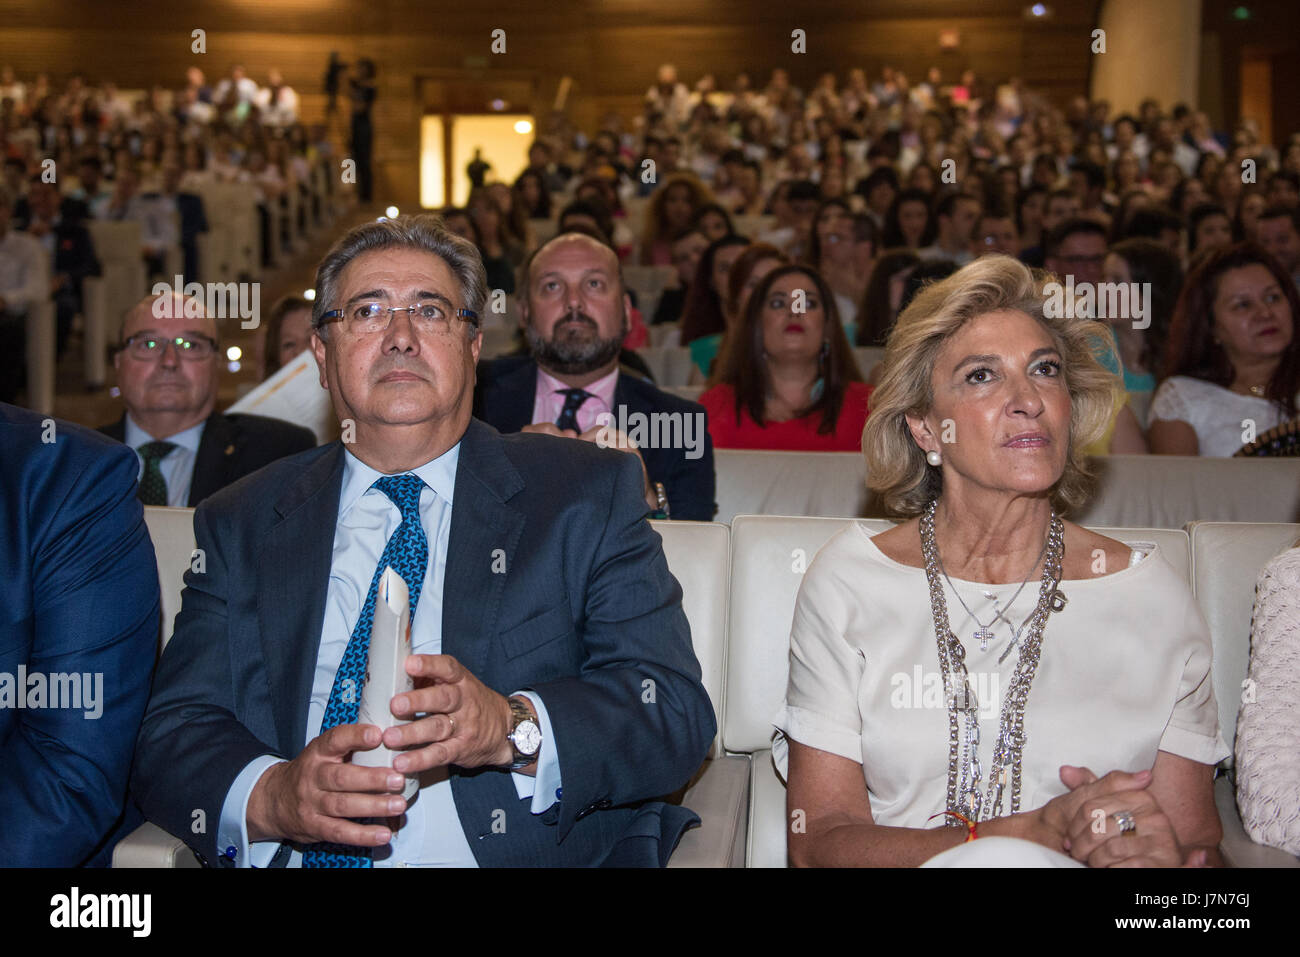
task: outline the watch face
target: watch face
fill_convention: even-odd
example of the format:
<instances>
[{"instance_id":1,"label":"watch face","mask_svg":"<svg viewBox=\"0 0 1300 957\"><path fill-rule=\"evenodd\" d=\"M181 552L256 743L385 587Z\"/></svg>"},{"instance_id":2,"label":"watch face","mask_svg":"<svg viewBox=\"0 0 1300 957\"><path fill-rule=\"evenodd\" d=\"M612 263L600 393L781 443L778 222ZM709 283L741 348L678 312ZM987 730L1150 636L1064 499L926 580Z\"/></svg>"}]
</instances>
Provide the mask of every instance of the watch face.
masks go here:
<instances>
[{"instance_id":1,"label":"watch face","mask_svg":"<svg viewBox=\"0 0 1300 957\"><path fill-rule=\"evenodd\" d=\"M539 750L542 738L540 729L534 721L526 720L520 722L515 728L512 739L515 747L521 754L528 756L536 754Z\"/></svg>"}]
</instances>

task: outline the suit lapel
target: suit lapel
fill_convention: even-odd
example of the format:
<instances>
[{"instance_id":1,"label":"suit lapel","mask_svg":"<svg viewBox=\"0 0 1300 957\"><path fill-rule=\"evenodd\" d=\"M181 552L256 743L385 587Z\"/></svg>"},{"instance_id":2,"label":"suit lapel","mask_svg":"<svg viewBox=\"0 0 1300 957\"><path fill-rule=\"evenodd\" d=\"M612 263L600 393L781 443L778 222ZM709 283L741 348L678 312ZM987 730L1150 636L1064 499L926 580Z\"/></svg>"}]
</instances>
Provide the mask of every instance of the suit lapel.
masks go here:
<instances>
[{"instance_id":1,"label":"suit lapel","mask_svg":"<svg viewBox=\"0 0 1300 957\"><path fill-rule=\"evenodd\" d=\"M236 452L234 428L224 415L215 412L206 420L195 459L188 505L193 508L203 499L229 484L230 467Z\"/></svg>"},{"instance_id":2,"label":"suit lapel","mask_svg":"<svg viewBox=\"0 0 1300 957\"><path fill-rule=\"evenodd\" d=\"M273 696L272 709L283 752L291 757L301 751L306 735L306 720L321 637L344 466L343 446L336 441L302 473L273 506L277 517L262 541L259 575L258 612L261 638L270 687L280 692Z\"/></svg>"},{"instance_id":3,"label":"suit lapel","mask_svg":"<svg viewBox=\"0 0 1300 957\"><path fill-rule=\"evenodd\" d=\"M500 573L502 562L519 560L514 551L524 527L524 514L506 504L523 486L523 481L504 453L501 437L495 430L473 419L462 440L457 469L443 595L442 651L455 657L487 685L494 679L487 654L498 616L506 575Z\"/></svg>"},{"instance_id":4,"label":"suit lapel","mask_svg":"<svg viewBox=\"0 0 1300 957\"><path fill-rule=\"evenodd\" d=\"M101 427L98 431L119 442L125 443L125 414L119 420L111 424Z\"/></svg>"},{"instance_id":5,"label":"suit lapel","mask_svg":"<svg viewBox=\"0 0 1300 957\"><path fill-rule=\"evenodd\" d=\"M537 377L537 365L530 360L500 378L489 392L496 392L495 396L490 398L490 405L487 418L501 433L508 434L520 431L523 427L532 423Z\"/></svg>"}]
</instances>

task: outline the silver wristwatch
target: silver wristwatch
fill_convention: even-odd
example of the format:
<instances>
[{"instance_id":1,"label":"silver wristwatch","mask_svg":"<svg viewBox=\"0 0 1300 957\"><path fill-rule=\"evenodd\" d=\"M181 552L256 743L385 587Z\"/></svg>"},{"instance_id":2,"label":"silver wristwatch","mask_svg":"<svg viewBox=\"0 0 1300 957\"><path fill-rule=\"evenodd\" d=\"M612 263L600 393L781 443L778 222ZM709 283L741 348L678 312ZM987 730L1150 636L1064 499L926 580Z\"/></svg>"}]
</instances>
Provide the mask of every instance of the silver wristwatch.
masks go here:
<instances>
[{"instance_id":1,"label":"silver wristwatch","mask_svg":"<svg viewBox=\"0 0 1300 957\"><path fill-rule=\"evenodd\" d=\"M512 732L507 736L514 750L514 759L510 766L510 771L518 770L535 762L542 744L542 733L539 725L527 706L512 697L509 701L512 715Z\"/></svg>"}]
</instances>

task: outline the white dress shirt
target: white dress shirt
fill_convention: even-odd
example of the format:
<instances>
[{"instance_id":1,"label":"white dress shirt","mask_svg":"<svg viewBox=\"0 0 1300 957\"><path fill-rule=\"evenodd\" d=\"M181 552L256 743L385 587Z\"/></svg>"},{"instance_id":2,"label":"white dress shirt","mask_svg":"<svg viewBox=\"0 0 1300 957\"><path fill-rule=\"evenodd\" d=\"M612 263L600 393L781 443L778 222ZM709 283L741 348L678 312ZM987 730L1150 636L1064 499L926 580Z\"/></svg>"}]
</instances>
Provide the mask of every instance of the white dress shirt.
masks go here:
<instances>
[{"instance_id":1,"label":"white dress shirt","mask_svg":"<svg viewBox=\"0 0 1300 957\"><path fill-rule=\"evenodd\" d=\"M335 676L360 614L383 549L401 522L401 512L383 492L371 486L384 475L345 451L345 465L320 644L307 717L305 745L318 736ZM374 867L417 866L476 867L476 861L460 822L446 767L430 769L420 775L420 786L389 846L374 848ZM421 491L419 513L429 546L429 560L411 628L413 654L440 654L442 645L443 594L459 443L441 456L413 471L428 486ZM282 760L268 754L249 763L233 783L222 806L217 846L239 866L267 866L279 847L280 841L248 842L246 806L255 783L267 769ZM535 777L512 773L519 799L531 799L531 813L541 814L559 798L560 770L547 711L538 694L518 691L532 702L544 738ZM287 865L301 866L301 853L295 848Z\"/></svg>"},{"instance_id":2,"label":"white dress shirt","mask_svg":"<svg viewBox=\"0 0 1300 957\"><path fill-rule=\"evenodd\" d=\"M172 507L184 507L188 506L196 457L206 420L184 431L164 439L179 446L160 460L159 467L167 487L167 506ZM125 419L124 442L136 451L139 464L138 480L142 479L144 470L144 460L139 451L140 446L156 440L153 436L140 427L127 412Z\"/></svg>"}]
</instances>

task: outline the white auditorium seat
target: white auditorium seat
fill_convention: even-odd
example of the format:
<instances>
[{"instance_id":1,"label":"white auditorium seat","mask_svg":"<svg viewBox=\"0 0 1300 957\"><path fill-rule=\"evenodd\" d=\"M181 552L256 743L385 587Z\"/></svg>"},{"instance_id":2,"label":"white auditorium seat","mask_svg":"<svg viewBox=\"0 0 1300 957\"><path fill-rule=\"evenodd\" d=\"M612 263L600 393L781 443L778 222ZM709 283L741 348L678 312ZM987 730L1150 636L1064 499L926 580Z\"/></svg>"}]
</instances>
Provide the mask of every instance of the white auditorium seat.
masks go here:
<instances>
[{"instance_id":1,"label":"white auditorium seat","mask_svg":"<svg viewBox=\"0 0 1300 957\"><path fill-rule=\"evenodd\" d=\"M55 411L55 378L57 341L56 318L56 307L52 300L43 300L32 305L27 311L25 319L25 357L27 373L26 396L26 406L33 411L52 416Z\"/></svg>"},{"instance_id":2,"label":"white auditorium seat","mask_svg":"<svg viewBox=\"0 0 1300 957\"><path fill-rule=\"evenodd\" d=\"M743 867L748 805L749 762L747 757L723 754L721 728L725 694L727 613L730 560L730 529L723 524L655 520L652 525L660 533L669 568L682 587L684 610L690 625L691 641L702 670L702 681L712 703L719 729L708 756L681 801L700 816L702 825L686 832L669 862L671 867Z\"/></svg>"},{"instance_id":3,"label":"white auditorium seat","mask_svg":"<svg viewBox=\"0 0 1300 957\"><path fill-rule=\"evenodd\" d=\"M144 506L144 515L155 552L161 590L162 614L160 650L165 647L173 632L175 615L180 611L184 573L195 559L195 537L193 529L193 508L180 508L153 506Z\"/></svg>"},{"instance_id":4,"label":"white auditorium seat","mask_svg":"<svg viewBox=\"0 0 1300 957\"><path fill-rule=\"evenodd\" d=\"M738 515L769 515L850 518L864 515L868 505L864 460L858 452L831 452L817 453L724 449L714 449L718 509L715 521L729 522Z\"/></svg>"},{"instance_id":5,"label":"white auditorium seat","mask_svg":"<svg viewBox=\"0 0 1300 957\"><path fill-rule=\"evenodd\" d=\"M725 688L728 583L730 558L730 535L727 525L665 521L651 523L662 537L666 560L683 589L683 604L691 629L692 642L702 668L702 680L721 726ZM685 791L681 802L701 816L702 825L685 833L669 864L675 867L742 867L747 823L748 757L724 755L719 735L711 745L708 757ZM154 544L162 594L163 618L162 646L171 638L174 616L180 607L184 573L194 556L193 508L145 507L145 520ZM149 822L118 843L113 856L114 867L163 867L198 866L185 844Z\"/></svg>"},{"instance_id":6,"label":"white auditorium seat","mask_svg":"<svg viewBox=\"0 0 1300 957\"><path fill-rule=\"evenodd\" d=\"M732 523L732 562L727 689L723 742L727 752L751 754L750 831L747 846L748 867L781 867L786 865L786 820L785 787L774 769L771 753L772 721L784 700L788 671L789 632L802 572L822 546L850 520L767 516L741 516ZM1096 528L1101 533L1126 543L1155 542L1176 570L1191 577L1191 553L1187 532L1156 528ZM1232 852L1234 830L1245 836L1229 798L1230 815L1223 816L1223 801L1216 795L1225 827L1224 853L1241 866L1270 856L1271 850L1254 845ZM884 520L862 520L872 532L885 530L891 524ZM1215 619L1207 611L1217 656L1220 639ZM1235 728L1235 703L1220 720ZM1246 621L1248 627L1253 577L1246 587ZM1256 574L1271 554L1260 560L1251 573ZM1217 660L1214 674L1217 692L1220 678ZM1293 540L1300 532L1299 526L1289 528ZM1286 535L1275 531L1274 538Z\"/></svg>"},{"instance_id":7,"label":"white auditorium seat","mask_svg":"<svg viewBox=\"0 0 1300 957\"><path fill-rule=\"evenodd\" d=\"M643 358L649 368L657 386L662 388L685 386L689 383L691 372L695 367L688 347L675 347L657 348L647 347L637 350L637 354Z\"/></svg>"},{"instance_id":8,"label":"white auditorium seat","mask_svg":"<svg viewBox=\"0 0 1300 957\"><path fill-rule=\"evenodd\" d=\"M1237 717L1249 664L1251 624L1256 581L1265 564L1300 539L1300 524L1269 524L1198 522L1190 525L1193 587L1198 602L1209 623L1214 645L1214 687L1223 735L1230 747L1234 745ZM1216 797L1225 834L1222 846L1226 861L1233 866L1300 866L1300 861L1283 851L1254 843L1246 833L1238 815L1230 775L1222 775L1216 782Z\"/></svg>"},{"instance_id":9,"label":"white auditorium seat","mask_svg":"<svg viewBox=\"0 0 1300 957\"><path fill-rule=\"evenodd\" d=\"M647 266L625 265L622 270L626 287L636 292L636 305L647 322L653 316L663 291L668 286L676 282L676 272L673 266Z\"/></svg>"},{"instance_id":10,"label":"white auditorium seat","mask_svg":"<svg viewBox=\"0 0 1300 957\"><path fill-rule=\"evenodd\" d=\"M674 322L648 326L648 346L658 348L679 346L680 328L679 323Z\"/></svg>"},{"instance_id":11,"label":"white auditorium seat","mask_svg":"<svg viewBox=\"0 0 1300 957\"><path fill-rule=\"evenodd\" d=\"M1098 476L1096 488L1085 506L1070 517L1080 524L1092 526L1180 528L1192 521L1300 522L1300 458L1221 458L1137 455L1099 457L1092 460ZM727 522L739 514L835 517L857 517L883 514L877 501L865 487L865 464L860 453L834 452L810 453L723 449L715 450L718 510L716 521Z\"/></svg>"},{"instance_id":12,"label":"white auditorium seat","mask_svg":"<svg viewBox=\"0 0 1300 957\"><path fill-rule=\"evenodd\" d=\"M144 516L154 548L160 583L162 608L161 647L165 647L173 632L174 618L180 607L184 572L190 567L195 547L193 527L193 509L145 506ZM199 863L185 843L154 824L146 822L118 843L113 852L112 863L113 868L200 867Z\"/></svg>"},{"instance_id":13,"label":"white auditorium seat","mask_svg":"<svg viewBox=\"0 0 1300 957\"><path fill-rule=\"evenodd\" d=\"M1229 458L1146 455L1116 455L1093 458L1098 476L1098 489L1085 507L1072 518L1081 524L1114 526L1133 525L1180 528L1194 521L1288 523L1300 521L1300 458Z\"/></svg>"},{"instance_id":14,"label":"white auditorium seat","mask_svg":"<svg viewBox=\"0 0 1300 957\"><path fill-rule=\"evenodd\" d=\"M85 222L101 267L101 276L88 278L83 282L84 374L86 384L93 388L102 387L106 381L106 348L116 335L121 317L150 291L147 269L142 257L141 223L134 221L113 221L89 219Z\"/></svg>"}]
</instances>

